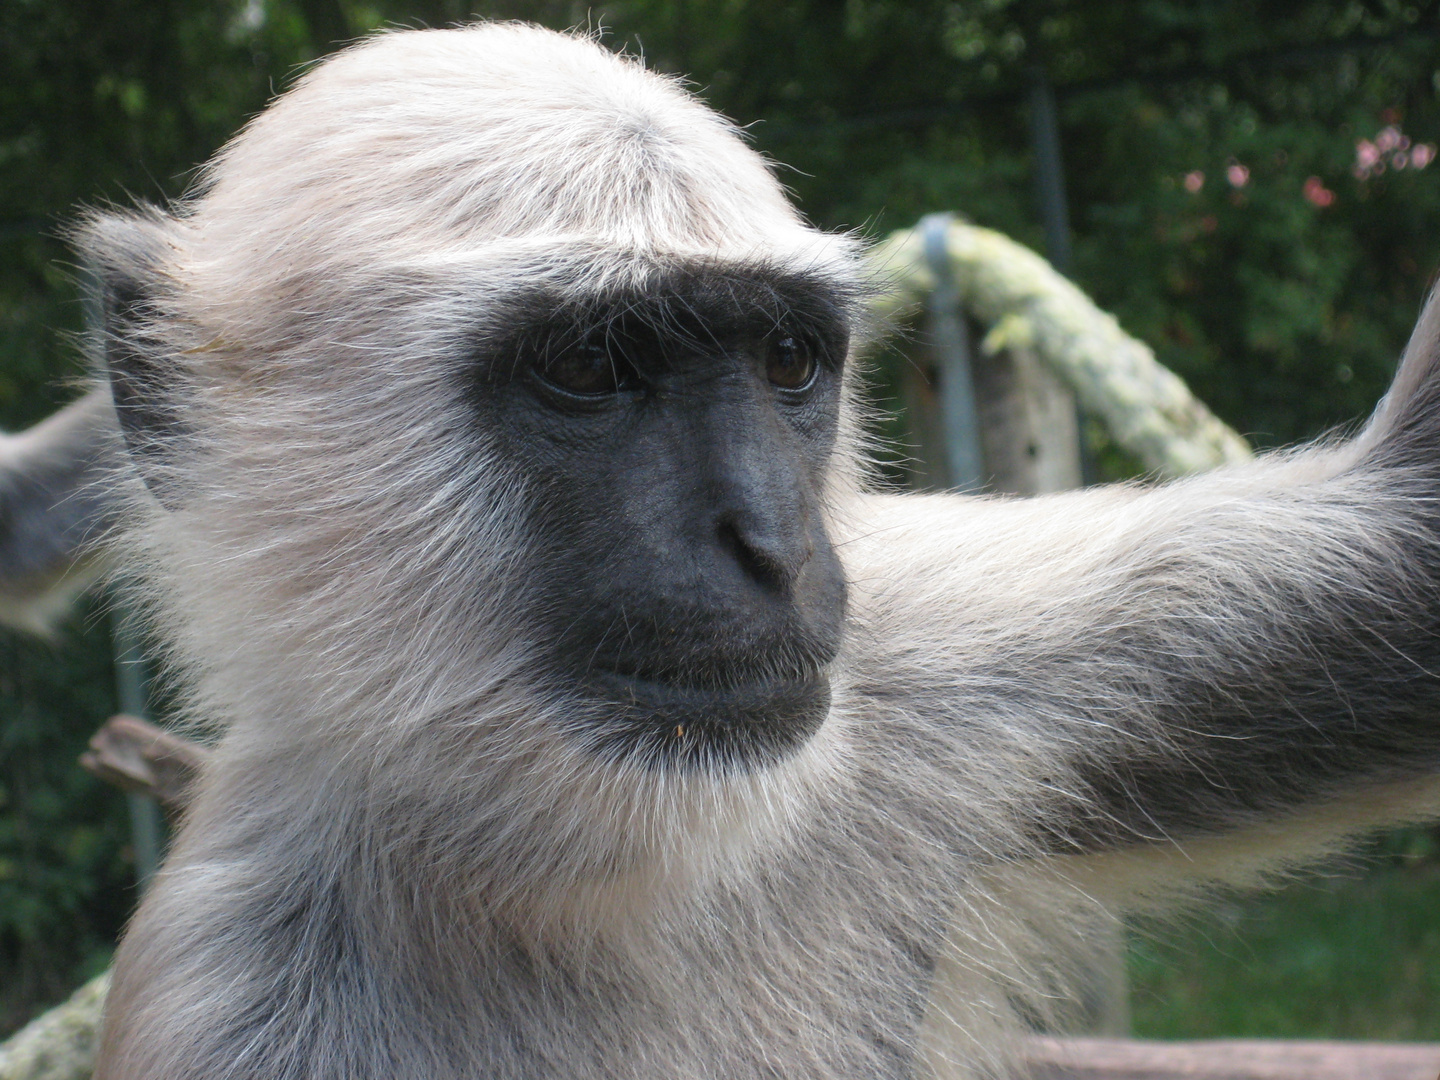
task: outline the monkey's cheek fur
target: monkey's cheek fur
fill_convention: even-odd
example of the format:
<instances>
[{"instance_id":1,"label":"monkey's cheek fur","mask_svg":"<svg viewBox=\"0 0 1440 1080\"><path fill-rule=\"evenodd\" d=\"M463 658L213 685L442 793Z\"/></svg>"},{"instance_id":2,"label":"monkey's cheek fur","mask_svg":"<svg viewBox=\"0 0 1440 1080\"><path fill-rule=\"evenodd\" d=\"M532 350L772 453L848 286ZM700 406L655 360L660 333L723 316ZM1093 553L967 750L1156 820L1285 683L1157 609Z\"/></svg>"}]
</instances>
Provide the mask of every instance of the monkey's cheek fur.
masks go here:
<instances>
[{"instance_id":1,"label":"monkey's cheek fur","mask_svg":"<svg viewBox=\"0 0 1440 1080\"><path fill-rule=\"evenodd\" d=\"M830 713L831 681L823 671L780 679L769 679L716 690L675 685L607 671L593 671L586 676L583 688L600 704L605 715L598 728L588 733L597 753L640 761L652 767L703 770L749 771L770 765L795 753L817 733Z\"/></svg>"}]
</instances>

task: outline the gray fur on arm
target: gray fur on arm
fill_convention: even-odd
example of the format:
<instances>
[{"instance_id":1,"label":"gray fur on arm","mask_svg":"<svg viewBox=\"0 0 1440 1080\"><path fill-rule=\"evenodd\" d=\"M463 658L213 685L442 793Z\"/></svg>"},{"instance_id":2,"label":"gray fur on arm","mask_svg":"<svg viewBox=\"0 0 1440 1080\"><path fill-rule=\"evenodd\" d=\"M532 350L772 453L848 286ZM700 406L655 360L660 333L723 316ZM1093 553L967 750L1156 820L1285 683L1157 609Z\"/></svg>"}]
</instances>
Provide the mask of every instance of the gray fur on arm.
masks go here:
<instances>
[{"instance_id":1,"label":"gray fur on arm","mask_svg":"<svg viewBox=\"0 0 1440 1080\"><path fill-rule=\"evenodd\" d=\"M961 787L994 786L971 794L1011 826L1022 819L1039 850L1082 851L1221 833L1379 785L1429 776L1440 763L1440 539L1436 341L1440 312L1432 302L1417 330L1394 388L1364 432L1348 443L1317 446L1156 488L1102 489L1022 502L943 496L874 496L860 508L849 552L866 644L856 682L866 696L949 717ZM997 756L1015 759L1025 782L978 765Z\"/></svg>"},{"instance_id":2,"label":"gray fur on arm","mask_svg":"<svg viewBox=\"0 0 1440 1080\"><path fill-rule=\"evenodd\" d=\"M78 594L94 582L101 571L96 543L112 520L115 498L105 476L119 462L119 441L108 393L92 391L35 426L17 435L0 435L0 623L47 635Z\"/></svg>"}]
</instances>

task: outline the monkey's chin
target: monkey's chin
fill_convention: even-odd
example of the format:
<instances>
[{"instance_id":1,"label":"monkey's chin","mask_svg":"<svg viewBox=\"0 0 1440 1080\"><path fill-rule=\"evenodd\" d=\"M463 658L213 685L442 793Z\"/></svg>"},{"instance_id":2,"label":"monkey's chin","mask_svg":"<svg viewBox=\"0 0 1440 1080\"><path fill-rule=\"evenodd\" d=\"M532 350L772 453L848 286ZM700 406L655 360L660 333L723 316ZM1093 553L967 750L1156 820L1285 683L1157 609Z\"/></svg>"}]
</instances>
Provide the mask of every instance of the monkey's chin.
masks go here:
<instances>
[{"instance_id":1,"label":"monkey's chin","mask_svg":"<svg viewBox=\"0 0 1440 1080\"><path fill-rule=\"evenodd\" d=\"M830 679L823 671L787 678L760 680L722 689L694 688L601 670L588 673L584 684L592 700L601 706L597 730L586 731L598 752L661 768L676 768L688 771L747 771L773 764L796 752L816 734L829 714L831 699Z\"/></svg>"}]
</instances>

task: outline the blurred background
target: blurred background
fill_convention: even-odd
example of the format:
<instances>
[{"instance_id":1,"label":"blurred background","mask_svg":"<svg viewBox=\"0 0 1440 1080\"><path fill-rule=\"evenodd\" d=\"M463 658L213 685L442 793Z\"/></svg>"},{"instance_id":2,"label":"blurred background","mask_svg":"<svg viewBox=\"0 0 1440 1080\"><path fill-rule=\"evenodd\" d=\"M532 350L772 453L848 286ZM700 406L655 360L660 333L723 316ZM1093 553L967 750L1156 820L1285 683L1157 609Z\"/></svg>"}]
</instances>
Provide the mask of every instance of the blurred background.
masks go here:
<instances>
[{"instance_id":1,"label":"blurred background","mask_svg":"<svg viewBox=\"0 0 1440 1080\"><path fill-rule=\"evenodd\" d=\"M593 29L658 69L685 75L711 104L745 127L814 223L878 238L932 211L949 209L1043 251L1257 447L1291 443L1363 417L1383 390L1440 260L1440 7L1436 0L630 0L608 3L441 0L0 0L0 427L24 428L75 395L82 314L72 258L58 237L77 206L177 197L202 161L309 63L351 38L381 27L442 26L477 15ZM1440 845L1434 832L1416 828L1381 838L1343 874L1305 879L1268 898L1234 898L1173 928L1136 927L1128 948L1129 1001L1134 1034L1164 1037L1234 1035L1440 1039ZM0 1036L102 969L137 895L136 856L124 798L75 766L88 737L116 707L115 649L104 603L91 599L50 643L0 631ZM1138 469L1087 423L1092 477L1118 479ZM898 353L877 358L877 394L890 394ZM897 477L914 447L896 447Z\"/></svg>"}]
</instances>

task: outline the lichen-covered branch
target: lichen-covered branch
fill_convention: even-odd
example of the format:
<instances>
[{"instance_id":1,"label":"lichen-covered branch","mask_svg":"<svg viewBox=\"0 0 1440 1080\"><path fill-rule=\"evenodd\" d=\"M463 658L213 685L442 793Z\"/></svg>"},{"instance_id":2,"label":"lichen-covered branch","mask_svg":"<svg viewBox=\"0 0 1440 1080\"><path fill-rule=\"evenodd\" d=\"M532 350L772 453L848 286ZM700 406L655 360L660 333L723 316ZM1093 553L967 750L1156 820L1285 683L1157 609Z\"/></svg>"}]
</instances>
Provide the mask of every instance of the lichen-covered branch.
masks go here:
<instances>
[{"instance_id":1,"label":"lichen-covered branch","mask_svg":"<svg viewBox=\"0 0 1440 1080\"><path fill-rule=\"evenodd\" d=\"M1210 412L1174 373L1159 364L1150 348L1124 332L1115 320L1035 253L999 233L956 220L948 227L947 245L962 306L987 332L981 347L989 353L1012 346L1029 346L1073 388L1082 406L1105 423L1116 442L1141 460L1147 469L1162 477L1180 476L1251 457L1247 442ZM886 287L877 307L882 318L896 318L921 303L934 284L918 229L894 232L871 253L874 272Z\"/></svg>"},{"instance_id":2,"label":"lichen-covered branch","mask_svg":"<svg viewBox=\"0 0 1440 1080\"><path fill-rule=\"evenodd\" d=\"M88 1080L94 1068L104 999L109 983L108 971L85 984L63 1004L44 1013L0 1046L0 1080Z\"/></svg>"}]
</instances>

